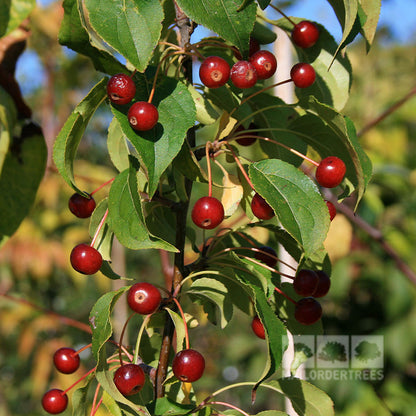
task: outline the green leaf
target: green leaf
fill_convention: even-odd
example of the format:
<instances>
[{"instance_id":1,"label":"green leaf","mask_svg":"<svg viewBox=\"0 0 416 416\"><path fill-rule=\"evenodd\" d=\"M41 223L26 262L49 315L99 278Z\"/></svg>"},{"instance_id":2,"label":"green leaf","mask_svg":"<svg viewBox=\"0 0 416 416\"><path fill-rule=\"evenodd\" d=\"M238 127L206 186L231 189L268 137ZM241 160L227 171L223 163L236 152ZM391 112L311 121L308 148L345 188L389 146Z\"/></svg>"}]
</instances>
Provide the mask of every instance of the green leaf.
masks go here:
<instances>
[{"instance_id":1,"label":"green leaf","mask_svg":"<svg viewBox=\"0 0 416 416\"><path fill-rule=\"evenodd\" d=\"M326 237L330 221L327 207L315 183L301 171L286 162L276 159L258 161L249 166L249 172L250 178L256 190L268 203L273 209L282 225L291 236L302 246L306 256L310 255L320 248Z\"/></svg>"},{"instance_id":2,"label":"green leaf","mask_svg":"<svg viewBox=\"0 0 416 416\"><path fill-rule=\"evenodd\" d=\"M152 55L154 49L158 43L162 28L162 22L164 18L163 9L159 1L137 0L114 0L110 2L104 2L97 0L85 0L84 4L88 13L88 22L96 33L100 37L113 48L127 59L138 71L143 72L146 68Z\"/></svg>"},{"instance_id":3,"label":"green leaf","mask_svg":"<svg viewBox=\"0 0 416 416\"><path fill-rule=\"evenodd\" d=\"M262 45L267 44L273 43L277 38L277 34L272 30L270 28L263 24L256 20L253 31L251 36ZM267 0L268 3L271 0Z\"/></svg>"},{"instance_id":4,"label":"green leaf","mask_svg":"<svg viewBox=\"0 0 416 416\"><path fill-rule=\"evenodd\" d=\"M172 310L166 307L165 309L168 313L175 327L176 335L176 350L177 352L181 351L184 347L185 337L186 332L185 323L180 315Z\"/></svg>"},{"instance_id":5,"label":"green leaf","mask_svg":"<svg viewBox=\"0 0 416 416\"><path fill-rule=\"evenodd\" d=\"M224 283L214 278L209 278L203 277L194 281L191 286L187 291L187 294L198 297L204 297L208 299L216 305L220 314L221 320L220 319L221 328L225 328L231 319L233 314L233 309L228 292L228 289Z\"/></svg>"},{"instance_id":6,"label":"green leaf","mask_svg":"<svg viewBox=\"0 0 416 416\"><path fill-rule=\"evenodd\" d=\"M271 388L283 394L288 398L289 398L295 411L301 416L334 416L334 404L327 394L313 385L303 380L295 378L282 378L280 379L271 381L263 384L264 387Z\"/></svg>"},{"instance_id":7,"label":"green leaf","mask_svg":"<svg viewBox=\"0 0 416 416\"><path fill-rule=\"evenodd\" d=\"M109 213L108 219L110 227L122 245L133 250L149 248L163 249L169 251L176 252L177 250L174 246L152 235L147 228L144 217L137 185L137 172L132 164L131 167L120 173L115 179L110 189L108 205Z\"/></svg>"},{"instance_id":8,"label":"green leaf","mask_svg":"<svg viewBox=\"0 0 416 416\"><path fill-rule=\"evenodd\" d=\"M288 416L288 414L284 412L275 410L265 410L267 411L263 411L256 414L256 416Z\"/></svg>"},{"instance_id":9,"label":"green leaf","mask_svg":"<svg viewBox=\"0 0 416 416\"><path fill-rule=\"evenodd\" d=\"M366 187L371 178L372 170L371 162L363 150L358 140L354 126L350 119L342 115L335 110L311 98L309 102L310 109L318 115L310 113L295 120L291 123L290 127L292 131L300 133L305 141L315 149L320 154L322 158L333 155L338 157L343 160L346 166L346 173L345 178L348 179L351 190L347 186L343 196L349 195L352 191L357 190L357 205L363 195Z\"/></svg>"},{"instance_id":10,"label":"green leaf","mask_svg":"<svg viewBox=\"0 0 416 416\"><path fill-rule=\"evenodd\" d=\"M178 0L177 2L181 9L194 21L215 32L226 40L230 42L238 48L244 57L248 52L249 46L249 38L254 26L256 18L256 3L252 0L248 1L244 7L240 10L240 2L233 0L202 0L198 1L190 0Z\"/></svg>"},{"instance_id":11,"label":"green leaf","mask_svg":"<svg viewBox=\"0 0 416 416\"><path fill-rule=\"evenodd\" d=\"M0 7L0 37L7 35L15 29L21 24L23 20L27 18L34 8L36 4L36 0L2 0Z\"/></svg>"},{"instance_id":12,"label":"green leaf","mask_svg":"<svg viewBox=\"0 0 416 416\"><path fill-rule=\"evenodd\" d=\"M359 0L362 12L366 15L366 19L364 24L362 25L361 32L362 35L366 41L367 51L369 50L374 39L377 27L381 9L381 0Z\"/></svg>"},{"instance_id":13,"label":"green leaf","mask_svg":"<svg viewBox=\"0 0 416 416\"><path fill-rule=\"evenodd\" d=\"M126 71L125 67L120 63L106 50L101 50L89 35L83 25L80 18L78 7L77 0L64 0L63 3L64 15L58 36L59 43L83 55L87 56L91 59L96 70L112 75Z\"/></svg>"},{"instance_id":14,"label":"green leaf","mask_svg":"<svg viewBox=\"0 0 416 416\"><path fill-rule=\"evenodd\" d=\"M102 396L104 405L110 413L111 415L116 416L123 416L123 414L120 408L117 403L110 395L107 391L104 391Z\"/></svg>"},{"instance_id":15,"label":"green leaf","mask_svg":"<svg viewBox=\"0 0 416 416\"><path fill-rule=\"evenodd\" d=\"M78 104L63 126L57 137L54 145L53 154L54 161L59 172L65 181L78 193L83 194L83 192L76 186L73 171L73 164L79 144L87 126L92 116L96 110L104 100L107 95L106 90L107 78L103 78L99 83L97 83L84 99Z\"/></svg>"},{"instance_id":16,"label":"green leaf","mask_svg":"<svg viewBox=\"0 0 416 416\"><path fill-rule=\"evenodd\" d=\"M94 247L99 251L102 256L103 260L111 261L111 254L113 238L114 235L109 227L107 218L102 225L97 237L95 241ZM99 202L92 214L89 227L89 233L91 237L93 237L107 211L108 207L108 197Z\"/></svg>"},{"instance_id":17,"label":"green leaf","mask_svg":"<svg viewBox=\"0 0 416 416\"><path fill-rule=\"evenodd\" d=\"M0 219L0 243L3 242L15 232L23 220L29 213L32 206L35 200L37 190L45 172L47 156L47 150L44 138L39 126L32 123L24 126L20 137L14 138L8 152L5 157L0 177L0 210L1 214Z\"/></svg>"},{"instance_id":18,"label":"green leaf","mask_svg":"<svg viewBox=\"0 0 416 416\"><path fill-rule=\"evenodd\" d=\"M137 151L141 162L147 170L149 185L148 193L151 198L159 185L160 177L181 149L185 139L187 130L195 124L195 106L191 95L185 85L173 79L164 78L156 85L156 92L152 102L156 105L159 113L159 122L152 130L144 132L135 132L128 122L127 115L128 108L112 106L112 110L119 122L124 133ZM145 86L140 87L137 98L144 99L148 96Z\"/></svg>"},{"instance_id":19,"label":"green leaf","mask_svg":"<svg viewBox=\"0 0 416 416\"><path fill-rule=\"evenodd\" d=\"M127 143L125 136L117 119L114 117L109 126L108 133L107 146L110 158L114 165L118 170L120 172L128 168L129 166L129 151Z\"/></svg>"},{"instance_id":20,"label":"green leaf","mask_svg":"<svg viewBox=\"0 0 416 416\"><path fill-rule=\"evenodd\" d=\"M94 378L94 374L90 374L87 378L87 382L83 387L77 388L74 392L72 396L72 416L86 416L86 410L90 403L90 397L88 396L88 392L91 385L91 382Z\"/></svg>"},{"instance_id":21,"label":"green leaf","mask_svg":"<svg viewBox=\"0 0 416 416\"><path fill-rule=\"evenodd\" d=\"M162 416L164 415L168 416L183 415L191 412L196 406L189 404L184 404L178 403L172 400L165 396L157 399L149 405L147 406L149 411L152 415L158 416Z\"/></svg>"},{"instance_id":22,"label":"green leaf","mask_svg":"<svg viewBox=\"0 0 416 416\"><path fill-rule=\"evenodd\" d=\"M9 94L0 86L0 175L4 161L9 149L10 143L12 139L13 130L17 120L17 113L15 105L13 100Z\"/></svg>"},{"instance_id":23,"label":"green leaf","mask_svg":"<svg viewBox=\"0 0 416 416\"><path fill-rule=\"evenodd\" d=\"M126 286L116 291L108 292L99 298L91 310L89 318L89 322L92 329L92 352L94 357L97 362L100 362L100 354L103 348L113 333L113 329L111 319L111 315L116 303L120 296L128 290L130 286Z\"/></svg>"}]
</instances>

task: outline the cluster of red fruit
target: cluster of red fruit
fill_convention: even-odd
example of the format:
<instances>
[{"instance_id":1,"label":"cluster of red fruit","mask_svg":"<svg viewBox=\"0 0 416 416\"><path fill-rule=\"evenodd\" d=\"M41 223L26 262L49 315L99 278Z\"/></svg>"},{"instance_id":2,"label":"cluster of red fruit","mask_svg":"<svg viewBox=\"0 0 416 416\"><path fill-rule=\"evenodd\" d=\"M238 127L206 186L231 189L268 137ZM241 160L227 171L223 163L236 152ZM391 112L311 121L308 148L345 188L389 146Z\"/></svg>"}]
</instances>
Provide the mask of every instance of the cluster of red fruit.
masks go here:
<instances>
[{"instance_id":1,"label":"cluster of red fruit","mask_svg":"<svg viewBox=\"0 0 416 416\"><path fill-rule=\"evenodd\" d=\"M157 108L152 103L144 101L136 101L129 108L127 116L129 122L132 128L137 131L147 131L152 129L158 121L159 115ZM128 104L132 101L136 94L136 86L131 76L121 73L112 76L107 85L107 93L110 100L113 104L123 105Z\"/></svg>"}]
</instances>

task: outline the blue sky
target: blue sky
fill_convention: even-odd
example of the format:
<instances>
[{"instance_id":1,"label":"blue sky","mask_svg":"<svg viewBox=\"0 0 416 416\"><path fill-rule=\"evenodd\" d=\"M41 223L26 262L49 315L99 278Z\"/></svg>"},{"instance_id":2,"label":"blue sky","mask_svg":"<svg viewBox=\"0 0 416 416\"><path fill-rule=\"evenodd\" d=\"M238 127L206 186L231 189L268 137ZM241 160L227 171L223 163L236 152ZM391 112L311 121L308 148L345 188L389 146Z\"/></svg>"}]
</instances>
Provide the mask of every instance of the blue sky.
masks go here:
<instances>
[{"instance_id":1,"label":"blue sky","mask_svg":"<svg viewBox=\"0 0 416 416\"><path fill-rule=\"evenodd\" d=\"M390 30L393 36L392 41L405 44L408 43L416 43L416 0L382 0L382 8L380 18L380 25L387 26ZM283 10L289 15L297 16L316 21L324 25L338 42L341 37L341 29L339 24L331 7L328 7L328 0L300 0L297 5ZM24 95L28 93L42 82L42 68L35 53L27 50L18 61L17 72L17 78L21 84ZM41 6L49 3L53 0L37 0Z\"/></svg>"}]
</instances>

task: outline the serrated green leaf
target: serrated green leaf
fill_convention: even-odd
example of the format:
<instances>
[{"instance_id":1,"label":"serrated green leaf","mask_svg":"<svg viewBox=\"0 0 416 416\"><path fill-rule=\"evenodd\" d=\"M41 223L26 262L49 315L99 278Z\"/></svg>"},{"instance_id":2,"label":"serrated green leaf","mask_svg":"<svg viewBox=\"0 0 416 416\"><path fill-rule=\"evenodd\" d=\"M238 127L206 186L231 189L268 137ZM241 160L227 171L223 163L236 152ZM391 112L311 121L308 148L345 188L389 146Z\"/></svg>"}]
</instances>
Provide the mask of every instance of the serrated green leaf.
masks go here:
<instances>
[{"instance_id":1,"label":"serrated green leaf","mask_svg":"<svg viewBox=\"0 0 416 416\"><path fill-rule=\"evenodd\" d=\"M175 327L176 333L176 350L177 352L181 351L184 347L185 337L186 332L185 323L180 315L172 310L166 307L165 309L168 313Z\"/></svg>"},{"instance_id":2,"label":"serrated green leaf","mask_svg":"<svg viewBox=\"0 0 416 416\"><path fill-rule=\"evenodd\" d=\"M45 172L47 156L47 150L45 140L39 127L33 124L30 124L23 128L20 138L14 138L5 157L0 177L0 212L2 213L0 217L0 243L3 242L15 232L23 220L28 214L35 200L37 190Z\"/></svg>"},{"instance_id":3,"label":"serrated green leaf","mask_svg":"<svg viewBox=\"0 0 416 416\"><path fill-rule=\"evenodd\" d=\"M279 220L288 233L302 246L306 256L310 255L320 248L326 237L330 222L327 207L315 183L305 174L293 166L283 161L276 159L258 161L249 166L249 172L250 178L256 190L268 203L274 210Z\"/></svg>"},{"instance_id":4,"label":"serrated green leaf","mask_svg":"<svg viewBox=\"0 0 416 416\"><path fill-rule=\"evenodd\" d=\"M111 319L111 315L117 301L122 294L130 288L127 286L115 291L108 292L100 297L94 305L90 312L89 321L92 331L92 353L96 361L100 363L100 354L103 348L113 333L113 329Z\"/></svg>"},{"instance_id":5,"label":"serrated green leaf","mask_svg":"<svg viewBox=\"0 0 416 416\"><path fill-rule=\"evenodd\" d=\"M56 166L60 174L67 183L78 193L83 194L83 191L76 186L73 171L73 164L80 141L91 118L96 110L104 100L107 95L106 90L107 78L103 78L100 82L96 84L83 100L78 104L63 126L56 139L53 150L53 158Z\"/></svg>"},{"instance_id":6,"label":"serrated green leaf","mask_svg":"<svg viewBox=\"0 0 416 416\"><path fill-rule=\"evenodd\" d=\"M118 170L120 172L128 168L129 166L129 151L125 136L119 123L117 119L114 117L110 124L108 129L108 133L107 146L110 158L114 165Z\"/></svg>"},{"instance_id":7,"label":"serrated green leaf","mask_svg":"<svg viewBox=\"0 0 416 416\"><path fill-rule=\"evenodd\" d=\"M96 70L112 75L126 71L126 68L120 63L107 51L99 48L93 45L93 41L82 24L80 17L77 0L64 0L63 2L64 16L61 25L58 37L59 43L83 55L87 56L91 59Z\"/></svg>"},{"instance_id":8,"label":"serrated green leaf","mask_svg":"<svg viewBox=\"0 0 416 416\"><path fill-rule=\"evenodd\" d=\"M202 0L198 1L190 0L178 0L177 2L181 9L194 21L215 32L226 40L230 42L238 48L243 56L247 55L249 48L249 38L254 26L256 18L256 3L252 0L248 1L246 5L239 11L241 2L237 2L233 0Z\"/></svg>"},{"instance_id":9,"label":"serrated green leaf","mask_svg":"<svg viewBox=\"0 0 416 416\"><path fill-rule=\"evenodd\" d=\"M147 228L144 217L137 185L137 170L132 166L119 174L115 179L111 187L109 194L108 206L109 212L108 219L111 229L114 233L121 244L128 248L135 250L149 248L163 249L168 251L177 252L176 248L170 244L151 234Z\"/></svg>"},{"instance_id":10,"label":"serrated green leaf","mask_svg":"<svg viewBox=\"0 0 416 416\"><path fill-rule=\"evenodd\" d=\"M270 4L271 0L257 0L258 3L262 10L263 10Z\"/></svg>"},{"instance_id":11,"label":"serrated green leaf","mask_svg":"<svg viewBox=\"0 0 416 416\"><path fill-rule=\"evenodd\" d=\"M114 0L110 2L104 2L97 0L85 0L84 2L88 15L88 22L96 33L100 37L113 48L127 59L138 71L143 72L146 68L152 55L153 51L157 44L162 30L162 22L164 18L163 9L159 1L137 0Z\"/></svg>"},{"instance_id":12,"label":"serrated green leaf","mask_svg":"<svg viewBox=\"0 0 416 416\"><path fill-rule=\"evenodd\" d=\"M361 29L361 33L366 41L367 51L369 50L374 39L377 27L381 9L381 0L359 0L363 13L366 15L366 20L364 24Z\"/></svg>"},{"instance_id":13,"label":"serrated green leaf","mask_svg":"<svg viewBox=\"0 0 416 416\"><path fill-rule=\"evenodd\" d=\"M117 403L111 396L107 391L104 391L102 396L103 402L103 403L112 416L123 416L123 414L120 408Z\"/></svg>"},{"instance_id":14,"label":"serrated green leaf","mask_svg":"<svg viewBox=\"0 0 416 416\"><path fill-rule=\"evenodd\" d=\"M277 34L272 30L270 28L263 24L256 20L252 34L252 38L254 38L261 45L273 43L277 38ZM267 1L263 1L263 3L270 2L270 0L265 0Z\"/></svg>"},{"instance_id":15,"label":"serrated green leaf","mask_svg":"<svg viewBox=\"0 0 416 416\"><path fill-rule=\"evenodd\" d=\"M148 193L150 198L158 188L160 177L181 149L185 139L187 130L193 126L195 122L195 106L191 95L185 85L173 79L162 78L156 88L156 92L152 102L156 105L159 113L159 120L156 126L152 130L144 132L137 132L133 130L128 121L127 116L128 108L112 106L112 110L119 122L124 133L138 152L141 162L146 169L148 176L148 182L149 186ZM136 99L143 99L148 94L144 85L136 95Z\"/></svg>"},{"instance_id":16,"label":"serrated green leaf","mask_svg":"<svg viewBox=\"0 0 416 416\"><path fill-rule=\"evenodd\" d=\"M177 403L165 396L166 397L159 398L147 406L151 414L157 416L161 416L165 415L168 416L183 415L188 413L196 407L194 405L188 404Z\"/></svg>"},{"instance_id":17,"label":"serrated green leaf","mask_svg":"<svg viewBox=\"0 0 416 416\"><path fill-rule=\"evenodd\" d=\"M0 175L1 173L5 157L7 155L12 137L14 127L17 120L17 113L15 105L13 100L9 94L0 86Z\"/></svg>"},{"instance_id":18,"label":"serrated green leaf","mask_svg":"<svg viewBox=\"0 0 416 416\"><path fill-rule=\"evenodd\" d=\"M0 37L4 36L9 34L21 24L23 20L29 16L36 4L36 0L2 0L0 7Z\"/></svg>"}]
</instances>

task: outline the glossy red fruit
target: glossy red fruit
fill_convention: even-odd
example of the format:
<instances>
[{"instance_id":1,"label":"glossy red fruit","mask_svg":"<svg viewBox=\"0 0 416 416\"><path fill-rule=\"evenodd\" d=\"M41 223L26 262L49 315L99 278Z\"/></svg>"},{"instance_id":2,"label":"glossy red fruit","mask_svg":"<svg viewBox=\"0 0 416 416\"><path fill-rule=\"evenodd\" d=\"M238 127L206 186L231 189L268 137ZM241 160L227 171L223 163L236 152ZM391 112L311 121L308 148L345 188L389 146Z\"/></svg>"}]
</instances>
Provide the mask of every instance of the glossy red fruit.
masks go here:
<instances>
[{"instance_id":1,"label":"glossy red fruit","mask_svg":"<svg viewBox=\"0 0 416 416\"><path fill-rule=\"evenodd\" d=\"M329 201L325 201L325 202L327 206L330 217L330 221L332 221L335 217L337 212L335 207L334 204Z\"/></svg>"},{"instance_id":2,"label":"glossy red fruit","mask_svg":"<svg viewBox=\"0 0 416 416\"><path fill-rule=\"evenodd\" d=\"M318 285L315 291L312 295L313 297L318 298L325 296L329 291L331 283L330 278L324 271L320 270L315 272L317 274L319 278Z\"/></svg>"},{"instance_id":3,"label":"glossy red fruit","mask_svg":"<svg viewBox=\"0 0 416 416\"><path fill-rule=\"evenodd\" d=\"M42 399L42 406L47 413L54 414L58 414L63 412L67 408L68 402L68 398L66 394L63 394L63 391L59 389L51 389L45 393Z\"/></svg>"},{"instance_id":4,"label":"glossy red fruit","mask_svg":"<svg viewBox=\"0 0 416 416\"><path fill-rule=\"evenodd\" d=\"M96 202L92 196L86 197L75 192L70 198L68 204L69 209L76 217L81 218L87 218L91 216L96 206Z\"/></svg>"},{"instance_id":5,"label":"glossy red fruit","mask_svg":"<svg viewBox=\"0 0 416 416\"><path fill-rule=\"evenodd\" d=\"M293 28L291 36L294 43L298 46L302 48L307 48L312 47L316 43L319 38L319 29L317 25L313 22L307 21L302 21L297 24Z\"/></svg>"},{"instance_id":6,"label":"glossy red fruit","mask_svg":"<svg viewBox=\"0 0 416 416\"><path fill-rule=\"evenodd\" d=\"M156 124L158 120L159 116L157 108L152 104L144 101L140 101L134 103L130 108L127 115L130 124L133 129L137 131L147 131L152 129Z\"/></svg>"},{"instance_id":7,"label":"glossy red fruit","mask_svg":"<svg viewBox=\"0 0 416 416\"><path fill-rule=\"evenodd\" d=\"M127 297L127 301L131 309L137 313L144 315L153 314L159 307L162 299L159 291L154 285L144 282L140 282L142 283L137 283L131 286L128 292Z\"/></svg>"},{"instance_id":8,"label":"glossy red fruit","mask_svg":"<svg viewBox=\"0 0 416 416\"><path fill-rule=\"evenodd\" d=\"M173 372L176 377L183 382L193 382L199 379L203 374L205 367L205 362L204 358L198 351L191 349L186 349L181 351L176 354L173 360L172 367Z\"/></svg>"},{"instance_id":9,"label":"glossy red fruit","mask_svg":"<svg viewBox=\"0 0 416 416\"><path fill-rule=\"evenodd\" d=\"M56 369L60 372L64 374L70 374L75 372L79 368L80 364L80 357L73 348L64 347L57 350L54 354L53 359Z\"/></svg>"},{"instance_id":10,"label":"glossy red fruit","mask_svg":"<svg viewBox=\"0 0 416 416\"><path fill-rule=\"evenodd\" d=\"M277 61L275 57L271 52L264 50L260 50L252 55L249 59L250 63L255 67L256 72L259 79L267 79L274 75L276 71L277 67Z\"/></svg>"},{"instance_id":11,"label":"glossy red fruit","mask_svg":"<svg viewBox=\"0 0 416 416\"><path fill-rule=\"evenodd\" d=\"M118 390L125 396L129 396L138 393L143 387L145 383L145 374L143 370L139 365L135 364L124 364L115 371L113 380Z\"/></svg>"},{"instance_id":12,"label":"glossy red fruit","mask_svg":"<svg viewBox=\"0 0 416 416\"><path fill-rule=\"evenodd\" d=\"M322 315L322 308L319 302L314 299L315 298L309 297L300 299L296 304L295 309L295 319L300 323L304 325L311 325L315 323L321 319Z\"/></svg>"},{"instance_id":13,"label":"glossy red fruit","mask_svg":"<svg viewBox=\"0 0 416 416\"><path fill-rule=\"evenodd\" d=\"M225 215L223 206L221 202L217 199L213 197L206 196L201 198L197 200L192 210L191 217L195 225L201 228L206 229L212 229L218 226L223 220Z\"/></svg>"},{"instance_id":14,"label":"glossy red fruit","mask_svg":"<svg viewBox=\"0 0 416 416\"><path fill-rule=\"evenodd\" d=\"M296 293L300 295L305 297L312 296L316 290L318 285L319 279L318 275L312 270L302 269L296 275L293 281L293 287Z\"/></svg>"},{"instance_id":15,"label":"glossy red fruit","mask_svg":"<svg viewBox=\"0 0 416 416\"><path fill-rule=\"evenodd\" d=\"M249 61L241 60L236 62L231 69L230 76L232 83L238 88L244 89L253 87L257 81L257 74L255 68Z\"/></svg>"},{"instance_id":16,"label":"glossy red fruit","mask_svg":"<svg viewBox=\"0 0 416 416\"><path fill-rule=\"evenodd\" d=\"M257 316L255 316L252 321L251 325L252 329L256 336L262 339L265 339L265 330L263 325L259 317Z\"/></svg>"},{"instance_id":17,"label":"glossy red fruit","mask_svg":"<svg viewBox=\"0 0 416 416\"><path fill-rule=\"evenodd\" d=\"M249 57L255 53L260 50L260 43L255 39L251 37L250 36L249 45ZM236 49L234 53L235 56L238 60L242 60L243 58L243 57L240 52Z\"/></svg>"},{"instance_id":18,"label":"glossy red fruit","mask_svg":"<svg viewBox=\"0 0 416 416\"><path fill-rule=\"evenodd\" d=\"M274 211L273 210L263 198L257 193L256 193L253 198L251 204L251 208L254 215L258 218L264 220L268 220L274 217L275 215Z\"/></svg>"},{"instance_id":19,"label":"glossy red fruit","mask_svg":"<svg viewBox=\"0 0 416 416\"><path fill-rule=\"evenodd\" d=\"M310 87L314 83L316 78L316 74L314 68L310 64L306 63L298 63L292 67L290 74L291 78L295 85L299 88L305 88Z\"/></svg>"},{"instance_id":20,"label":"glossy red fruit","mask_svg":"<svg viewBox=\"0 0 416 416\"><path fill-rule=\"evenodd\" d=\"M318 183L322 186L328 188L333 188L339 185L342 181L345 175L346 171L346 167L343 161L337 157L334 156L330 156L323 159L319 164L316 170L315 176Z\"/></svg>"},{"instance_id":21,"label":"glossy red fruit","mask_svg":"<svg viewBox=\"0 0 416 416\"><path fill-rule=\"evenodd\" d=\"M255 252L255 258L260 261L273 268L276 266L277 262L277 254L275 250L271 247L267 246L262 246L260 247L259 248L260 252Z\"/></svg>"},{"instance_id":22,"label":"glossy red fruit","mask_svg":"<svg viewBox=\"0 0 416 416\"><path fill-rule=\"evenodd\" d=\"M70 255L70 261L73 268L80 273L88 275L92 275L99 271L102 265L102 256L95 248L90 246L86 244L80 244L74 247Z\"/></svg>"},{"instance_id":23,"label":"glossy red fruit","mask_svg":"<svg viewBox=\"0 0 416 416\"><path fill-rule=\"evenodd\" d=\"M117 104L129 104L134 97L136 93L136 89L135 84L131 77L125 74L117 74L111 77L107 85L107 93L109 98L112 103Z\"/></svg>"},{"instance_id":24,"label":"glossy red fruit","mask_svg":"<svg viewBox=\"0 0 416 416\"><path fill-rule=\"evenodd\" d=\"M210 56L203 61L200 67L199 72L199 76L203 84L209 88L217 88L222 86L226 84L230 76L230 67L227 61L220 57L216 56Z\"/></svg>"}]
</instances>

